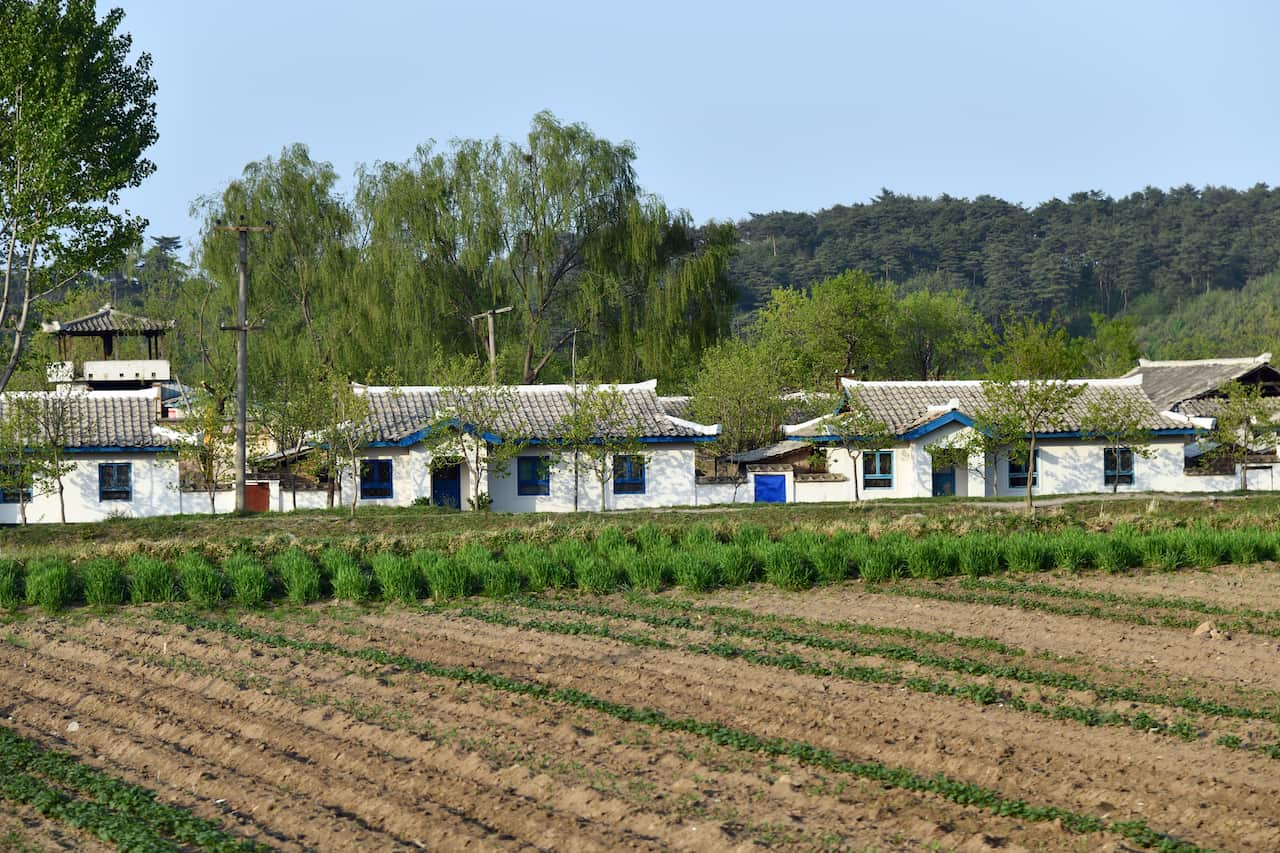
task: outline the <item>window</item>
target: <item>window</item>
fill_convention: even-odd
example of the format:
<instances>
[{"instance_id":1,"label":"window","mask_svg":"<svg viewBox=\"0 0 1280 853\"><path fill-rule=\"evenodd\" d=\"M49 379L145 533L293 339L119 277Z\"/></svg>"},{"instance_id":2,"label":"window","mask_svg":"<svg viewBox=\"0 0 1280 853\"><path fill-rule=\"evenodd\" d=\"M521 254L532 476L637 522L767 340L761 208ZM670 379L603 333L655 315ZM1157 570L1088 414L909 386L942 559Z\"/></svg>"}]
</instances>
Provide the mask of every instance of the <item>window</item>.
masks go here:
<instances>
[{"instance_id":1,"label":"window","mask_svg":"<svg viewBox=\"0 0 1280 853\"><path fill-rule=\"evenodd\" d=\"M613 490L615 494L645 494L645 473L646 469L644 457L635 455L613 456L614 473L613 478Z\"/></svg>"},{"instance_id":2,"label":"window","mask_svg":"<svg viewBox=\"0 0 1280 853\"><path fill-rule=\"evenodd\" d=\"M131 472L131 463L104 463L99 465L99 500L103 502L108 501L132 501Z\"/></svg>"},{"instance_id":3,"label":"window","mask_svg":"<svg viewBox=\"0 0 1280 853\"><path fill-rule=\"evenodd\" d=\"M389 459L363 459L360 465L360 499L388 499L393 497L393 487L392 483L393 469L393 461Z\"/></svg>"},{"instance_id":4,"label":"window","mask_svg":"<svg viewBox=\"0 0 1280 853\"><path fill-rule=\"evenodd\" d=\"M1132 485L1134 481L1134 459L1132 449L1127 447L1118 447L1114 448L1104 448L1104 485L1110 486L1119 484Z\"/></svg>"},{"instance_id":5,"label":"window","mask_svg":"<svg viewBox=\"0 0 1280 853\"><path fill-rule=\"evenodd\" d=\"M0 489L0 504L6 504L29 503L33 497L29 475L25 474L20 465L0 465L0 483L4 484Z\"/></svg>"},{"instance_id":6,"label":"window","mask_svg":"<svg viewBox=\"0 0 1280 853\"><path fill-rule=\"evenodd\" d=\"M523 496L550 496L550 456L522 456L517 459L517 494Z\"/></svg>"},{"instance_id":7,"label":"window","mask_svg":"<svg viewBox=\"0 0 1280 853\"><path fill-rule=\"evenodd\" d=\"M1025 462L1017 460L1011 452L1008 459L1008 482L1010 488L1020 487L1026 488L1028 480L1028 469ZM1039 450L1036 449L1030 468L1031 485L1038 488L1038 464Z\"/></svg>"},{"instance_id":8,"label":"window","mask_svg":"<svg viewBox=\"0 0 1280 853\"><path fill-rule=\"evenodd\" d=\"M863 485L864 489L883 488L893 488L893 451L870 451L864 453L863 458Z\"/></svg>"}]
</instances>

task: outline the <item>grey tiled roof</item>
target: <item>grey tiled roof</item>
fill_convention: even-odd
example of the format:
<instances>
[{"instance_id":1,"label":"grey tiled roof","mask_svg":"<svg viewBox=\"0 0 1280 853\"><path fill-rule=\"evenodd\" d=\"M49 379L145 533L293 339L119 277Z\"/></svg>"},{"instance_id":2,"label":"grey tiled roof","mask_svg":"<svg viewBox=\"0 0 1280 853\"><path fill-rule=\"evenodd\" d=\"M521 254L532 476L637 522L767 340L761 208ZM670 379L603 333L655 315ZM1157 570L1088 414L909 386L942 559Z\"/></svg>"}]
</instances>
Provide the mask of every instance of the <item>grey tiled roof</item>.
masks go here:
<instances>
[{"instance_id":1,"label":"grey tiled roof","mask_svg":"<svg viewBox=\"0 0 1280 853\"><path fill-rule=\"evenodd\" d=\"M39 397L44 406L65 405L69 407L67 446L74 448L101 447L126 448L150 448L167 446L170 442L152 432L157 416L155 400L145 397L91 394L78 395L60 402L53 395L43 394ZM13 401L6 396L0 399L0 420L8 417L13 410Z\"/></svg>"},{"instance_id":2,"label":"grey tiled roof","mask_svg":"<svg viewBox=\"0 0 1280 853\"><path fill-rule=\"evenodd\" d=\"M902 434L945 415L952 408L971 417L986 408L987 400L980 382L938 382L846 382L845 386L851 396L856 394L874 417L887 425L896 434ZM1161 415L1139 385L1108 380L1085 383L1085 391L1073 401L1066 415L1046 432L1071 432L1080 430L1088 403L1097 399L1106 391L1131 400L1143 411L1142 429L1170 429L1185 428L1187 423ZM800 437L826 434L820 421L798 431L792 429L789 434Z\"/></svg>"},{"instance_id":3,"label":"grey tiled roof","mask_svg":"<svg viewBox=\"0 0 1280 853\"><path fill-rule=\"evenodd\" d=\"M1269 365L1270 352L1253 358L1211 359L1188 361L1156 361L1140 360L1139 366L1129 371L1126 377L1141 375L1143 388L1159 410L1171 410L1183 402L1216 391L1232 380L1240 379L1259 369L1263 370L1271 381L1280 380L1280 373Z\"/></svg>"},{"instance_id":4,"label":"grey tiled roof","mask_svg":"<svg viewBox=\"0 0 1280 853\"><path fill-rule=\"evenodd\" d=\"M657 398L661 407L666 414L684 419L689 419L691 410L691 397L687 396L666 396Z\"/></svg>"},{"instance_id":5,"label":"grey tiled roof","mask_svg":"<svg viewBox=\"0 0 1280 853\"><path fill-rule=\"evenodd\" d=\"M794 441L783 440L772 444L727 456L729 461L741 463L754 463L784 457L798 451L809 452L813 449L807 444Z\"/></svg>"},{"instance_id":6,"label":"grey tiled roof","mask_svg":"<svg viewBox=\"0 0 1280 853\"><path fill-rule=\"evenodd\" d=\"M370 441L395 442L408 438L432 422L436 421L452 408L448 391L438 388L405 388L401 389L371 389L367 392L370 406ZM562 431L560 427L572 410L572 392L568 386L512 386L511 393L498 396L503 410L496 423L500 436L528 439L551 439ZM624 423L644 437L694 438L706 435L703 431L682 424L668 415L659 397L650 387L618 386L624 408L617 423Z\"/></svg>"},{"instance_id":7,"label":"grey tiled roof","mask_svg":"<svg viewBox=\"0 0 1280 853\"><path fill-rule=\"evenodd\" d=\"M160 333L174 327L176 321L158 322L145 317L128 314L114 308L110 303L92 314L65 322L50 322L43 325L44 331L56 334L83 335L99 334L112 332L130 334L140 334L149 332Z\"/></svg>"}]
</instances>

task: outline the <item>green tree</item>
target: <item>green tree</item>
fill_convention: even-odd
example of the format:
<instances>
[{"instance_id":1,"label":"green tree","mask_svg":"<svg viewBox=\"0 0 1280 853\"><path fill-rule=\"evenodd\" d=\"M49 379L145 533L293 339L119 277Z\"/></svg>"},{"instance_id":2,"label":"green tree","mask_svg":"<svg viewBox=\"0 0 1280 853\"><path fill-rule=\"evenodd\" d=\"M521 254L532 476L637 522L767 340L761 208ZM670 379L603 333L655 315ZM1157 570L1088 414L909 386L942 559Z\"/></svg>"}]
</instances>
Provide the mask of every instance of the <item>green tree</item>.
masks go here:
<instances>
[{"instance_id":1,"label":"green tree","mask_svg":"<svg viewBox=\"0 0 1280 853\"><path fill-rule=\"evenodd\" d=\"M24 352L36 304L138 242L146 220L113 211L120 190L137 185L156 168L143 154L157 138L151 59L145 52L130 63L131 36L118 31L124 12L112 9L99 21L91 0L7 0L0 2L0 253L3 275L0 309L6 352L0 353L0 391L6 387Z\"/></svg>"},{"instance_id":2,"label":"green tree","mask_svg":"<svg viewBox=\"0 0 1280 853\"><path fill-rule=\"evenodd\" d=\"M334 505L334 489L348 471L351 477L350 516L355 517L359 493L361 451L371 436L369 399L365 394L357 392L349 381L339 372L330 367L321 377L318 384L320 389L318 419L321 425L317 437L322 455L322 465L329 474L329 484L327 502L331 509Z\"/></svg>"},{"instance_id":3,"label":"green tree","mask_svg":"<svg viewBox=\"0 0 1280 853\"><path fill-rule=\"evenodd\" d=\"M1088 437L1102 441L1105 453L1109 451L1118 463L1121 454L1126 451L1136 458L1150 459L1154 457L1156 450L1150 445L1151 432L1144 425L1150 413L1150 407L1141 403L1133 396L1120 393L1113 389L1103 389L1085 402L1081 428L1082 433ZM1115 476L1112 482L1112 493L1118 492L1119 477Z\"/></svg>"},{"instance_id":4,"label":"green tree","mask_svg":"<svg viewBox=\"0 0 1280 853\"><path fill-rule=\"evenodd\" d=\"M182 478L185 485L204 490L208 498L210 514L216 514L216 493L219 484L225 482L234 474L235 440L234 429L225 414L225 407L230 397L225 391L221 393L202 393L187 399L182 417L168 425L176 434L179 463L190 470L191 474Z\"/></svg>"},{"instance_id":5,"label":"green tree","mask_svg":"<svg viewBox=\"0 0 1280 853\"><path fill-rule=\"evenodd\" d=\"M557 427L556 442L559 459L568 453L584 466L600 486L601 512L608 509L608 487L616 475L618 458L625 456L638 457L643 465L647 465L648 458L645 452L639 425L629 412L622 392L615 386L581 384L572 389L569 413Z\"/></svg>"},{"instance_id":6,"label":"green tree","mask_svg":"<svg viewBox=\"0 0 1280 853\"><path fill-rule=\"evenodd\" d=\"M729 339L706 351L691 389L691 413L694 420L703 423L719 423L723 429L710 448L717 458L769 445L778 439L780 426L788 414L782 379L774 361L764 348Z\"/></svg>"},{"instance_id":7,"label":"green tree","mask_svg":"<svg viewBox=\"0 0 1280 853\"><path fill-rule=\"evenodd\" d=\"M1118 377L1137 366L1140 352L1136 336L1136 325L1131 318L1108 319L1102 314L1095 312L1090 315L1093 331L1092 337L1083 342L1083 356L1087 373L1091 377Z\"/></svg>"},{"instance_id":8,"label":"green tree","mask_svg":"<svg viewBox=\"0 0 1280 853\"><path fill-rule=\"evenodd\" d=\"M974 419L979 428L1006 438L1008 454L1028 467L1025 501L1027 514L1034 514L1033 488L1035 481L1036 447L1039 435L1059 425L1074 402L1085 390L1085 385L1064 381L1079 368L1079 352L1064 330L1031 318L1017 320L1010 318L1005 324L1002 342L988 368L988 379L982 383L986 404Z\"/></svg>"},{"instance_id":9,"label":"green tree","mask_svg":"<svg viewBox=\"0 0 1280 853\"><path fill-rule=\"evenodd\" d=\"M75 446L80 436L91 428L89 412L81 393L64 385L52 392L24 395L13 400L14 405L28 410L24 418L34 429L27 451L32 456L33 482L37 488L43 486L52 488L58 498L61 523L66 524L65 488L64 477L76 468L76 463L68 458L68 448Z\"/></svg>"},{"instance_id":10,"label":"green tree","mask_svg":"<svg viewBox=\"0 0 1280 853\"><path fill-rule=\"evenodd\" d=\"M862 475L861 461L867 451L881 450L891 447L896 440L896 436L884 422L875 417L855 393L850 395L841 411L820 421L821 431L831 445L845 450L851 461L855 503L860 499L859 481Z\"/></svg>"},{"instance_id":11,"label":"green tree","mask_svg":"<svg viewBox=\"0 0 1280 853\"><path fill-rule=\"evenodd\" d=\"M482 488L490 476L505 477L511 464L528 445L528 426L513 421L513 414L519 412L518 391L509 386L488 384L488 369L473 357L455 361L446 367L440 393L442 407L427 425L426 444L432 451L433 459L438 456L452 457L464 460L471 474L471 494L468 500L473 510L483 509L486 504Z\"/></svg>"},{"instance_id":12,"label":"green tree","mask_svg":"<svg viewBox=\"0 0 1280 853\"><path fill-rule=\"evenodd\" d=\"M1221 398L1214 425L1206 438L1212 447L1208 454L1209 458L1226 460L1238 471L1240 490L1247 490L1248 459L1265 435L1271 436L1270 441L1274 444L1274 433L1268 429L1270 410L1261 393L1261 387L1233 381L1222 388L1225 396Z\"/></svg>"},{"instance_id":13,"label":"green tree","mask_svg":"<svg viewBox=\"0 0 1280 853\"><path fill-rule=\"evenodd\" d=\"M991 329L973 307L964 290L938 292L922 289L909 292L893 308L894 324L893 341L897 351L894 360L895 374L901 378L935 380L954 375L976 367L983 347L990 343Z\"/></svg>"},{"instance_id":14,"label":"green tree","mask_svg":"<svg viewBox=\"0 0 1280 853\"><path fill-rule=\"evenodd\" d=\"M634 146L598 138L583 124L563 124L547 111L536 115L524 143L459 139L445 152L426 144L406 163L385 163L360 175L356 201L370 228L369 257L381 268L383 277L430 309L446 352L461 352L457 340L469 340L472 353L481 354L483 330L473 327L469 317L510 301L515 307L498 339L512 352L511 370L526 383L535 382L578 327L588 330L578 343L589 345L599 361L619 370L665 371L680 343L692 341L699 350L726 326L730 302L726 270L735 235L731 226L721 226L696 234L685 213L674 213L639 188L634 175Z\"/></svg>"},{"instance_id":15,"label":"green tree","mask_svg":"<svg viewBox=\"0 0 1280 853\"><path fill-rule=\"evenodd\" d=\"M7 394L0 398L0 490L14 498L19 507L19 518L22 525L28 524L27 507L34 493L34 486L40 463L28 447L37 428L32 418L32 407L21 404L21 396L14 394Z\"/></svg>"}]
</instances>

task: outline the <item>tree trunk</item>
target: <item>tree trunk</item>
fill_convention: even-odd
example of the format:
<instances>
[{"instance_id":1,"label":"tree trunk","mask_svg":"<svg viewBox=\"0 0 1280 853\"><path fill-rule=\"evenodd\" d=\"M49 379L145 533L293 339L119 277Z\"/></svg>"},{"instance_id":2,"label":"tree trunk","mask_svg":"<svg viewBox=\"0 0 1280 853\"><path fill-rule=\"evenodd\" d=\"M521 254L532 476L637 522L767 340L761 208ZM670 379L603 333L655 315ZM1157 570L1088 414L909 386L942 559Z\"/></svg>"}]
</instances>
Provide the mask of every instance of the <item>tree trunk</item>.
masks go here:
<instances>
[{"instance_id":1,"label":"tree trunk","mask_svg":"<svg viewBox=\"0 0 1280 853\"><path fill-rule=\"evenodd\" d=\"M66 517L63 479L60 473L56 478L56 483L59 502L61 523L65 525L67 522ZM61 470L59 461L59 470Z\"/></svg>"},{"instance_id":2,"label":"tree trunk","mask_svg":"<svg viewBox=\"0 0 1280 853\"><path fill-rule=\"evenodd\" d=\"M211 515L216 515L216 484L209 486L208 493Z\"/></svg>"},{"instance_id":3,"label":"tree trunk","mask_svg":"<svg viewBox=\"0 0 1280 853\"><path fill-rule=\"evenodd\" d=\"M860 473L858 470L860 461L862 456L861 452L855 455L852 451L849 451L849 455L853 463L852 477L854 493L854 503L860 501L859 486Z\"/></svg>"},{"instance_id":4,"label":"tree trunk","mask_svg":"<svg viewBox=\"0 0 1280 853\"><path fill-rule=\"evenodd\" d=\"M1033 496L1033 487L1038 477L1035 454L1036 446L1035 434L1033 430L1031 437L1026 465L1027 475L1025 495L1025 510L1028 516L1034 516L1035 510Z\"/></svg>"}]
</instances>

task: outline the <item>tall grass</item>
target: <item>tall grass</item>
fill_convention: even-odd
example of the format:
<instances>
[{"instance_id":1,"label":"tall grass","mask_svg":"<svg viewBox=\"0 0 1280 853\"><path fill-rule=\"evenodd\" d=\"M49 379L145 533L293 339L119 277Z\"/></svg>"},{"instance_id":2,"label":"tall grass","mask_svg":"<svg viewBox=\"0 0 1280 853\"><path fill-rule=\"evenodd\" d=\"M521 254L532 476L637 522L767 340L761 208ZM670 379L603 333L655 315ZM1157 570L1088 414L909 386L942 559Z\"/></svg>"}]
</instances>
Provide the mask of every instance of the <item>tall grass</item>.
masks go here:
<instances>
[{"instance_id":1,"label":"tall grass","mask_svg":"<svg viewBox=\"0 0 1280 853\"><path fill-rule=\"evenodd\" d=\"M372 572L384 600L389 602L414 603L422 596L423 573L411 558L388 552L382 552L374 556L370 562Z\"/></svg>"},{"instance_id":2,"label":"tall grass","mask_svg":"<svg viewBox=\"0 0 1280 853\"><path fill-rule=\"evenodd\" d=\"M906 554L908 543L903 537L885 535L868 544L858 568L861 580L874 583L901 578L906 566Z\"/></svg>"},{"instance_id":3,"label":"tall grass","mask_svg":"<svg viewBox=\"0 0 1280 853\"><path fill-rule=\"evenodd\" d=\"M1109 573L1123 572L1140 565L1142 560L1142 547L1138 536L1129 528L1118 527L1109 534L1103 537L1096 552L1096 564L1098 568Z\"/></svg>"},{"instance_id":4,"label":"tall grass","mask_svg":"<svg viewBox=\"0 0 1280 853\"><path fill-rule=\"evenodd\" d=\"M760 567L754 556L753 552L747 547L736 541L719 549L719 572L721 581L725 586L732 587L740 586L755 580L758 575Z\"/></svg>"},{"instance_id":5,"label":"tall grass","mask_svg":"<svg viewBox=\"0 0 1280 853\"><path fill-rule=\"evenodd\" d=\"M47 613L55 613L63 609L75 601L79 593L79 579L74 569L64 558L54 557L36 561L28 566L25 581L26 593L25 600L28 605L37 605Z\"/></svg>"},{"instance_id":6,"label":"tall grass","mask_svg":"<svg viewBox=\"0 0 1280 853\"><path fill-rule=\"evenodd\" d=\"M655 592L668 585L675 562L675 550L669 546L647 548L642 552L638 552L627 560L623 567L627 585L633 589Z\"/></svg>"},{"instance_id":7,"label":"tall grass","mask_svg":"<svg viewBox=\"0 0 1280 853\"><path fill-rule=\"evenodd\" d=\"M916 540L906 553L907 572L914 578L940 579L957 574L959 567L959 554L950 537L933 535Z\"/></svg>"},{"instance_id":8,"label":"tall grass","mask_svg":"<svg viewBox=\"0 0 1280 853\"><path fill-rule=\"evenodd\" d=\"M624 570L605 558L594 554L588 554L573 565L574 580L581 591L595 594L607 594L617 590L625 576Z\"/></svg>"},{"instance_id":9,"label":"tall grass","mask_svg":"<svg viewBox=\"0 0 1280 853\"><path fill-rule=\"evenodd\" d=\"M286 599L292 604L305 604L317 601L321 598L321 570L305 551L295 547L286 550L276 555L272 561L272 568L281 581Z\"/></svg>"},{"instance_id":10,"label":"tall grass","mask_svg":"<svg viewBox=\"0 0 1280 853\"><path fill-rule=\"evenodd\" d=\"M683 549L673 554L672 571L677 585L690 592L703 592L714 588L720 581L718 554L720 548L713 540L695 539L691 542L687 539Z\"/></svg>"},{"instance_id":11,"label":"tall grass","mask_svg":"<svg viewBox=\"0 0 1280 853\"><path fill-rule=\"evenodd\" d=\"M123 604L127 593L127 580L123 567L116 561L109 558L94 558L81 565L79 570L82 582L85 601L89 606L111 606Z\"/></svg>"},{"instance_id":12,"label":"tall grass","mask_svg":"<svg viewBox=\"0 0 1280 853\"><path fill-rule=\"evenodd\" d=\"M238 605L244 607L255 607L261 605L270 595L270 583L265 567L251 555L239 552L227 558L223 563L223 570L231 590L231 598Z\"/></svg>"},{"instance_id":13,"label":"tall grass","mask_svg":"<svg viewBox=\"0 0 1280 853\"><path fill-rule=\"evenodd\" d=\"M188 601L205 608L217 607L222 603L224 595L224 580L221 572L201 554L193 551L182 555L174 563L181 587Z\"/></svg>"},{"instance_id":14,"label":"tall grass","mask_svg":"<svg viewBox=\"0 0 1280 853\"><path fill-rule=\"evenodd\" d=\"M974 534L956 540L959 570L965 575L971 577L979 577L994 574L1000 571L1003 557L1003 541L997 536L990 534Z\"/></svg>"},{"instance_id":15,"label":"tall grass","mask_svg":"<svg viewBox=\"0 0 1280 853\"><path fill-rule=\"evenodd\" d=\"M24 600L23 582L24 572L20 563L14 559L0 558L0 607L8 609L15 609L23 604Z\"/></svg>"},{"instance_id":16,"label":"tall grass","mask_svg":"<svg viewBox=\"0 0 1280 853\"><path fill-rule=\"evenodd\" d=\"M128 562L131 599L133 603L158 602L172 602L178 599L178 577L175 569L169 562L150 556L135 553Z\"/></svg>"},{"instance_id":17,"label":"tall grass","mask_svg":"<svg viewBox=\"0 0 1280 853\"><path fill-rule=\"evenodd\" d=\"M539 592L548 589L564 589L571 583L572 573L565 565L555 559L546 548L526 543L513 543L504 549L503 559L522 575L524 582L530 591Z\"/></svg>"},{"instance_id":18,"label":"tall grass","mask_svg":"<svg viewBox=\"0 0 1280 853\"><path fill-rule=\"evenodd\" d=\"M669 549L673 544L670 536L661 528L653 524L644 524L634 530L634 539L640 550L644 552L664 550Z\"/></svg>"},{"instance_id":19,"label":"tall grass","mask_svg":"<svg viewBox=\"0 0 1280 853\"><path fill-rule=\"evenodd\" d=\"M353 602L363 602L369 600L371 589L371 579L354 556L347 552L336 548L330 548L321 553L320 562L329 578L336 599Z\"/></svg>"},{"instance_id":20,"label":"tall grass","mask_svg":"<svg viewBox=\"0 0 1280 853\"><path fill-rule=\"evenodd\" d=\"M764 575L767 582L782 589L791 590L809 589L813 584L814 578L813 564L809 557L807 543L785 538L764 548Z\"/></svg>"},{"instance_id":21,"label":"tall grass","mask_svg":"<svg viewBox=\"0 0 1280 853\"><path fill-rule=\"evenodd\" d=\"M491 552L485 546L473 543L463 547L453 558L465 566L469 576L475 578L485 596L497 598L508 597L519 593L524 579L519 570L508 562L496 560Z\"/></svg>"},{"instance_id":22,"label":"tall grass","mask_svg":"<svg viewBox=\"0 0 1280 853\"><path fill-rule=\"evenodd\" d=\"M1097 543L1094 536L1082 530L1065 530L1053 537L1053 563L1056 568L1072 572L1082 571L1095 565L1097 558Z\"/></svg>"}]
</instances>

